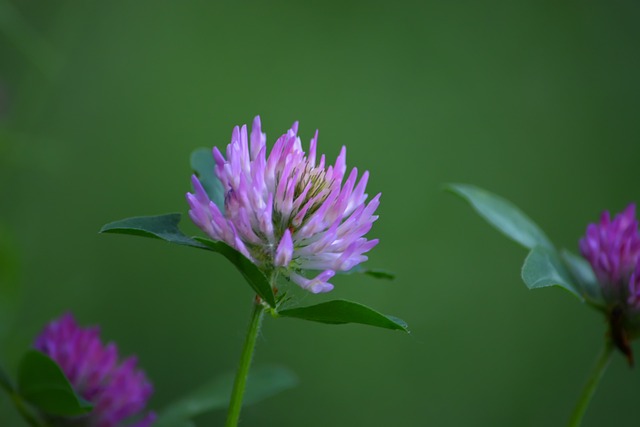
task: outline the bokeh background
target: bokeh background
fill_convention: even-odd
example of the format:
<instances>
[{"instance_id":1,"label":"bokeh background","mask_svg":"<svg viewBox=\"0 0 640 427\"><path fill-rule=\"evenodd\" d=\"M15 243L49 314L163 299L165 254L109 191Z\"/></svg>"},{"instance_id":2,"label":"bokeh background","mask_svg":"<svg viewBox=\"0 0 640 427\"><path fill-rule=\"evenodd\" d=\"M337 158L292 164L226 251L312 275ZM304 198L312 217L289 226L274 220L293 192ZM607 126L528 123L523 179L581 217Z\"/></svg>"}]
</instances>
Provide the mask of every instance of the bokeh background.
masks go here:
<instances>
[{"instance_id":1,"label":"bokeh background","mask_svg":"<svg viewBox=\"0 0 640 427\"><path fill-rule=\"evenodd\" d=\"M379 219L370 235L381 239L368 265L396 272L394 283L363 277L339 277L331 297L357 300L407 320L412 335L354 325L331 326L286 319L266 319L254 364L278 363L291 367L301 379L299 387L244 410L243 426L563 426L603 341L606 327L600 316L560 289L527 291L518 274L526 252L486 225L462 201L440 190L445 182L472 182L511 199L537 221L559 246L575 250L583 229L605 209L619 210L640 197L640 119L640 4L635 1L499 1L411 2L343 1L301 2L36 1L0 0L0 276L3 284L0 355L10 369L46 321L70 309L85 324L101 324L104 338L118 342L123 354L136 354L157 388L151 406L158 409L214 376L235 369L253 296L236 271L221 257L150 240L96 234L104 223L129 216L187 211L184 194L189 188L189 154L195 148L227 145L233 125L247 123L258 113L271 143L297 119L305 142L320 128L320 149L334 159L342 145L348 145L348 165L370 170L369 193L383 192ZM585 426L636 426L640 375L616 355L588 412ZM0 397L0 425L21 426L5 397ZM198 425L223 425L223 412L198 418ZM307 296L302 303L318 302L323 297Z\"/></svg>"}]
</instances>

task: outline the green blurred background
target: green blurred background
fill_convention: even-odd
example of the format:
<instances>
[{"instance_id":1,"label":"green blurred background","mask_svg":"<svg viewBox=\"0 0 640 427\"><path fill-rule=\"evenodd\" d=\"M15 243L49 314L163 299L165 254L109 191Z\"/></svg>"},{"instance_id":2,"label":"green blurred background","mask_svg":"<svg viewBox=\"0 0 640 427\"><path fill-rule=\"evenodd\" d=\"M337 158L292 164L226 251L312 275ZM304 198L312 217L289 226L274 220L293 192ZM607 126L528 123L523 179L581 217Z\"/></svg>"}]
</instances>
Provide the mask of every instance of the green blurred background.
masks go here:
<instances>
[{"instance_id":1,"label":"green blurred background","mask_svg":"<svg viewBox=\"0 0 640 427\"><path fill-rule=\"evenodd\" d=\"M380 216L370 235L381 239L368 265L397 272L395 283L363 277L339 277L331 297L353 299L404 318L411 326L411 336L360 326L330 326L285 319L266 319L254 364L279 363L291 367L300 376L300 386L243 411L244 426L543 426L564 425L603 340L606 327L600 316L559 289L528 292L518 274L525 252L484 223L463 202L440 190L444 182L470 182L508 197L532 216L559 245L574 250L585 227L604 209L619 210L639 197L640 4L635 1L530 1L378 2L32 1L0 0L0 272L5 288L21 286L21 306L15 289L4 292L2 359L10 368L45 322L69 309L85 324L101 324L105 339L117 341L124 355L136 353L157 388L151 407L159 408L217 374L235 369L253 296L236 271L222 257L148 240L96 234L104 223L125 217L188 210L183 195L189 188L189 154L196 147L228 144L233 126L261 115L270 144L297 119L305 143L320 128L320 150L334 160L341 145L348 145L348 165L371 171L368 194L383 193ZM640 376L616 354L587 415L585 426L636 426ZM0 397L0 425L21 426L4 397ZM223 425L223 412L199 418L198 425ZM17 307L16 323L9 323L8 307ZM322 300L309 294L302 303Z\"/></svg>"}]
</instances>

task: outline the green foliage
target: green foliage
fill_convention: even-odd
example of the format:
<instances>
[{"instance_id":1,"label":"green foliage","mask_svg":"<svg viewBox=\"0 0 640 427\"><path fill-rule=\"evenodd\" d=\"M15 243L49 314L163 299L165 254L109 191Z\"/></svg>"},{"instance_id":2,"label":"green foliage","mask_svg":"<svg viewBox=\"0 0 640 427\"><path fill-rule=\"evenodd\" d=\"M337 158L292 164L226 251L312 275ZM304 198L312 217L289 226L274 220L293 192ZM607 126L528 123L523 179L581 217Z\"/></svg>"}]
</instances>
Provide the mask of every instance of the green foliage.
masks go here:
<instances>
[{"instance_id":1,"label":"green foliage","mask_svg":"<svg viewBox=\"0 0 640 427\"><path fill-rule=\"evenodd\" d=\"M477 213L505 235L530 250L522 268L522 278L529 289L533 289L551 286L558 286L572 293L582 301L586 300L594 306L599 307L603 304L601 292L590 265L583 259L565 250L560 254L538 225L526 216L521 210L505 199L480 188L464 184L449 184L447 189L470 203Z\"/></svg>"},{"instance_id":2,"label":"green foliage","mask_svg":"<svg viewBox=\"0 0 640 427\"><path fill-rule=\"evenodd\" d=\"M172 213L163 215L151 216L134 217L112 222L103 226L99 233L106 233L127 234L160 239L172 243L194 247L202 249L207 249L204 245L185 235L181 231L178 226L181 219L181 214L177 213Z\"/></svg>"},{"instance_id":3,"label":"green foliage","mask_svg":"<svg viewBox=\"0 0 640 427\"><path fill-rule=\"evenodd\" d=\"M18 370L18 391L23 398L44 412L55 416L75 416L91 412L92 405L76 394L69 381L60 368L52 359L40 352L33 350L26 353L21 360Z\"/></svg>"},{"instance_id":4,"label":"green foliage","mask_svg":"<svg viewBox=\"0 0 640 427\"><path fill-rule=\"evenodd\" d=\"M178 213L157 216L135 217L113 222L103 226L100 232L105 233L128 234L161 239L171 243L189 246L212 251L221 254L230 261L240 272L257 294L272 307L276 306L274 294L267 278L252 262L243 255L223 242L215 242L201 238L191 238L183 234L178 227L181 217Z\"/></svg>"},{"instance_id":5,"label":"green foliage","mask_svg":"<svg viewBox=\"0 0 640 427\"><path fill-rule=\"evenodd\" d=\"M511 239L528 249L532 249L537 246L549 248L553 248L553 245L539 226L526 216L521 210L505 199L480 188L471 185L463 184L450 184L445 188L469 202L479 215L501 232Z\"/></svg>"},{"instance_id":6,"label":"green foliage","mask_svg":"<svg viewBox=\"0 0 640 427\"><path fill-rule=\"evenodd\" d=\"M579 291L572 282L573 281L555 250L551 250L544 247L534 247L529 253L525 260L522 269L522 278L526 285L531 289L553 286L559 286L569 291L582 300L582 297Z\"/></svg>"},{"instance_id":7,"label":"green foliage","mask_svg":"<svg viewBox=\"0 0 640 427\"><path fill-rule=\"evenodd\" d=\"M362 304L344 300L334 300L310 306L286 309L279 312L279 316L286 317L297 318L312 321L330 324L338 324L355 323L408 332L407 324L400 319L390 316L384 315Z\"/></svg>"},{"instance_id":8,"label":"green foliage","mask_svg":"<svg viewBox=\"0 0 640 427\"><path fill-rule=\"evenodd\" d=\"M206 384L197 390L165 408L160 414L158 420L154 423L154 427L163 427L186 426L190 419L211 411L224 409L228 406L233 385L234 373L228 373ZM244 398L244 406L254 404L283 391L295 387L298 382L296 375L289 369L279 366L261 366L253 369L249 378Z\"/></svg>"},{"instance_id":9,"label":"green foliage","mask_svg":"<svg viewBox=\"0 0 640 427\"><path fill-rule=\"evenodd\" d=\"M161 239L169 242L208 250L221 254L234 265L257 294L272 308L276 308L276 300L269 282L267 278L259 268L243 255L223 242L215 241L199 237L191 238L183 234L179 228L180 214L174 213L165 215L142 217L136 217L113 222L102 227L100 233L111 233L135 235ZM385 316L366 306L349 301L335 300L309 307L293 308L284 310L279 314L285 317L293 317L320 322L336 324L351 323L359 323L391 329L407 330L406 324L398 319ZM357 267L347 272L366 274L377 278L394 279L393 274L378 270L369 270Z\"/></svg>"},{"instance_id":10,"label":"green foliage","mask_svg":"<svg viewBox=\"0 0 640 427\"><path fill-rule=\"evenodd\" d=\"M195 239L209 250L219 253L233 263L256 293L272 307L276 306L275 296L268 280L259 268L243 255L223 242L216 241L216 242L207 239L196 237Z\"/></svg>"},{"instance_id":11,"label":"green foliage","mask_svg":"<svg viewBox=\"0 0 640 427\"><path fill-rule=\"evenodd\" d=\"M257 294L272 308L275 314L276 301L272 288L267 278L259 268L243 255L223 242L215 241L199 237L190 238L182 233L179 228L180 214L174 213L165 215L142 217L136 217L113 222L102 227L100 233L111 233L135 235L161 239L169 242L212 251L221 254L234 265ZM368 307L357 303L341 300L335 300L308 307L289 308L278 313L284 317L292 317L319 322L333 324L357 323L391 329L407 331L407 325L399 319L383 315ZM394 279L393 274L378 270L370 270L357 267L347 272L366 274L377 278Z\"/></svg>"},{"instance_id":12,"label":"green foliage","mask_svg":"<svg viewBox=\"0 0 640 427\"><path fill-rule=\"evenodd\" d=\"M565 249L564 248L561 252L562 259L576 282L584 297L591 303L597 306L605 306L601 288L593 271L589 263L584 258L580 257Z\"/></svg>"},{"instance_id":13,"label":"green foliage","mask_svg":"<svg viewBox=\"0 0 640 427\"><path fill-rule=\"evenodd\" d=\"M220 210L224 213L224 189L222 184L218 178L216 177L214 172L215 164L211 149L201 148L192 152L190 160L191 167L198 177L209 198L215 203Z\"/></svg>"}]
</instances>

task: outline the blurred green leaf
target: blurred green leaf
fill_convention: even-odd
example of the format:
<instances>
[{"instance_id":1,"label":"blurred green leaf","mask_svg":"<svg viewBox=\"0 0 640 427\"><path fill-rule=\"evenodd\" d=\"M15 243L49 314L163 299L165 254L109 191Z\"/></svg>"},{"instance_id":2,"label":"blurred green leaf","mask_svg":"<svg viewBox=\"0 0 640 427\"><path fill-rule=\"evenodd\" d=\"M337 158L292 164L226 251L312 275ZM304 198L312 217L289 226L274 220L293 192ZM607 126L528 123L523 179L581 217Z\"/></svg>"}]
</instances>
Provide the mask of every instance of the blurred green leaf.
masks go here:
<instances>
[{"instance_id":1,"label":"blurred green leaf","mask_svg":"<svg viewBox=\"0 0 640 427\"><path fill-rule=\"evenodd\" d=\"M522 278L529 289L533 289L552 286L559 286L567 290L582 300L584 299L581 293L573 282L556 251L543 247L534 247L525 260L522 270Z\"/></svg>"},{"instance_id":2,"label":"blurred green leaf","mask_svg":"<svg viewBox=\"0 0 640 427\"><path fill-rule=\"evenodd\" d=\"M224 200L225 198L223 185L214 173L215 163L211 149L201 148L192 152L190 160L191 167L198 177L202 185L209 197L217 206L224 214Z\"/></svg>"},{"instance_id":3,"label":"blurred green leaf","mask_svg":"<svg viewBox=\"0 0 640 427\"><path fill-rule=\"evenodd\" d=\"M367 269L361 265L357 265L357 266L347 271L343 272L337 272L343 274L363 274L375 278L379 279L394 280L396 276L394 273L385 270L377 269Z\"/></svg>"},{"instance_id":4,"label":"blurred green leaf","mask_svg":"<svg viewBox=\"0 0 640 427\"><path fill-rule=\"evenodd\" d=\"M518 208L506 199L474 186L465 184L449 184L446 189L459 196L471 204L477 213L502 233L516 242L529 249L539 246L553 249L553 245L541 229Z\"/></svg>"},{"instance_id":5,"label":"blurred green leaf","mask_svg":"<svg viewBox=\"0 0 640 427\"><path fill-rule=\"evenodd\" d=\"M109 233L135 235L145 237L156 238L180 245L190 246L202 249L208 249L204 245L185 235L181 232L178 226L181 219L181 214L175 213L153 216L134 217L112 222L103 226L99 233Z\"/></svg>"},{"instance_id":6,"label":"blurred green leaf","mask_svg":"<svg viewBox=\"0 0 640 427\"><path fill-rule=\"evenodd\" d=\"M186 420L211 411L224 409L228 406L234 379L234 373L228 373L218 378L169 406L163 410L155 423L153 427L167 427L182 426ZM244 399L244 405L256 403L281 392L296 386L298 382L296 375L289 369L278 366L260 366L253 369L249 378Z\"/></svg>"},{"instance_id":7,"label":"blurred green leaf","mask_svg":"<svg viewBox=\"0 0 640 427\"><path fill-rule=\"evenodd\" d=\"M223 242L216 242L200 237L191 238L183 234L178 227L181 217L178 213L157 216L135 217L113 222L103 226L100 232L105 233L128 234L161 239L173 243L209 250L221 254L230 261L240 272L257 294L272 307L276 306L275 296L268 280L259 268L238 251Z\"/></svg>"},{"instance_id":8,"label":"blurred green leaf","mask_svg":"<svg viewBox=\"0 0 640 427\"><path fill-rule=\"evenodd\" d=\"M583 260L568 252L564 252L561 259L552 243L540 228L518 208L506 199L474 186L465 184L449 184L447 189L470 203L477 213L505 235L526 248L531 249L522 267L522 278L529 289L553 286L559 286L567 290L583 301L586 297L593 301L600 301L599 289L589 266L585 264ZM566 269L563 258L568 267L570 271Z\"/></svg>"},{"instance_id":9,"label":"blurred green leaf","mask_svg":"<svg viewBox=\"0 0 640 427\"><path fill-rule=\"evenodd\" d=\"M311 306L286 309L278 312L279 316L286 317L297 318L312 321L330 324L338 324L355 323L408 332L407 324L399 318L384 315L362 304L344 300L334 300Z\"/></svg>"},{"instance_id":10,"label":"blurred green leaf","mask_svg":"<svg viewBox=\"0 0 640 427\"><path fill-rule=\"evenodd\" d=\"M208 249L221 254L234 264L239 271L258 295L272 307L276 307L276 303L272 288L267 278L257 266L242 254L225 243L218 241L213 241L199 237L195 237L196 241L202 244Z\"/></svg>"},{"instance_id":11,"label":"blurred green leaf","mask_svg":"<svg viewBox=\"0 0 640 427\"><path fill-rule=\"evenodd\" d=\"M605 304L600 286L590 264L583 258L563 248L561 255L571 274L577 283L584 298L598 306L604 306Z\"/></svg>"},{"instance_id":12,"label":"blurred green leaf","mask_svg":"<svg viewBox=\"0 0 640 427\"><path fill-rule=\"evenodd\" d=\"M18 389L21 396L41 410L52 415L65 416L75 416L91 412L93 406L75 393L69 381L58 365L51 358L40 352L31 349L23 356L18 369Z\"/></svg>"}]
</instances>

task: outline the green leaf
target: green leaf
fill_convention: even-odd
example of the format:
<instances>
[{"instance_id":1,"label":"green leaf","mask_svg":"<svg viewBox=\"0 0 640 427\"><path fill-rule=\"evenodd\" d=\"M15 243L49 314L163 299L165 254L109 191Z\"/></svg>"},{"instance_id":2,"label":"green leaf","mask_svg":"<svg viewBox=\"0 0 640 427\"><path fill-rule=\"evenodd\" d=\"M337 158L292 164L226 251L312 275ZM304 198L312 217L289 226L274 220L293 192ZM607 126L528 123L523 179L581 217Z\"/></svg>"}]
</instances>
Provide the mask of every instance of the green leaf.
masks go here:
<instances>
[{"instance_id":1,"label":"green leaf","mask_svg":"<svg viewBox=\"0 0 640 427\"><path fill-rule=\"evenodd\" d=\"M407 325L404 321L395 317L384 315L368 307L358 303L344 300L334 300L311 306L292 308L279 311L278 314L283 317L289 317L330 324L338 324L355 323L408 332Z\"/></svg>"},{"instance_id":2,"label":"green leaf","mask_svg":"<svg viewBox=\"0 0 640 427\"><path fill-rule=\"evenodd\" d=\"M178 425L182 426L184 421L208 412L227 408L232 390L234 378L234 373L228 373L218 378L169 406L163 410L153 427L173 427ZM247 405L256 403L281 392L296 386L298 382L296 375L289 369L278 366L260 366L253 369L249 378L243 402Z\"/></svg>"},{"instance_id":3,"label":"green leaf","mask_svg":"<svg viewBox=\"0 0 640 427\"><path fill-rule=\"evenodd\" d=\"M235 266L258 295L272 307L276 306L275 296L268 280L259 268L238 251L223 242L216 242L200 237L191 238L183 234L178 227L181 217L178 213L157 216L135 217L113 222L104 226L99 232L104 233L113 233L135 235L161 239L169 242L203 249L219 253L229 260Z\"/></svg>"},{"instance_id":4,"label":"green leaf","mask_svg":"<svg viewBox=\"0 0 640 427\"><path fill-rule=\"evenodd\" d=\"M176 213L152 216L133 217L109 223L103 226L99 233L109 233L135 235L140 236L161 239L173 243L181 245L190 246L202 249L207 249L204 245L185 235L181 232L178 226L181 219L181 214Z\"/></svg>"},{"instance_id":5,"label":"green leaf","mask_svg":"<svg viewBox=\"0 0 640 427\"><path fill-rule=\"evenodd\" d=\"M541 229L518 208L510 202L503 198L480 188L471 185L463 184L449 184L446 188L453 193L461 197L470 203L477 213L502 233L516 242L529 249L540 246L552 249L553 245Z\"/></svg>"},{"instance_id":6,"label":"green leaf","mask_svg":"<svg viewBox=\"0 0 640 427\"><path fill-rule=\"evenodd\" d=\"M75 393L69 381L58 365L51 358L40 352L31 350L23 356L18 369L18 389L21 396L44 412L59 416L75 416L91 412L93 406Z\"/></svg>"},{"instance_id":7,"label":"green leaf","mask_svg":"<svg viewBox=\"0 0 640 427\"><path fill-rule=\"evenodd\" d=\"M190 160L191 167L198 177L198 178L210 199L215 203L220 210L224 213L224 201L225 197L223 185L215 175L214 170L216 164L212 154L212 150L207 148L201 148L192 152Z\"/></svg>"},{"instance_id":8,"label":"green leaf","mask_svg":"<svg viewBox=\"0 0 640 427\"><path fill-rule=\"evenodd\" d=\"M256 265L242 254L225 243L218 241L213 241L199 237L195 237L196 241L204 245L208 249L222 255L232 262L243 276L256 293L272 307L276 306L275 297L271 286L268 279Z\"/></svg>"},{"instance_id":9,"label":"green leaf","mask_svg":"<svg viewBox=\"0 0 640 427\"><path fill-rule=\"evenodd\" d=\"M563 259L579 288L583 297L598 306L604 306L605 304L600 285L599 284L591 266L585 259L565 249L563 249L561 253L562 259Z\"/></svg>"},{"instance_id":10,"label":"green leaf","mask_svg":"<svg viewBox=\"0 0 640 427\"><path fill-rule=\"evenodd\" d=\"M377 269L367 269L361 265L357 265L357 266L347 271L341 272L337 272L343 274L362 274L378 279L394 280L396 276L394 273L385 270Z\"/></svg>"},{"instance_id":11,"label":"green leaf","mask_svg":"<svg viewBox=\"0 0 640 427\"><path fill-rule=\"evenodd\" d=\"M551 286L559 286L567 290L583 301L583 296L574 283L559 257L555 251L542 247L534 247L525 260L522 270L522 278L529 289L533 289Z\"/></svg>"}]
</instances>

